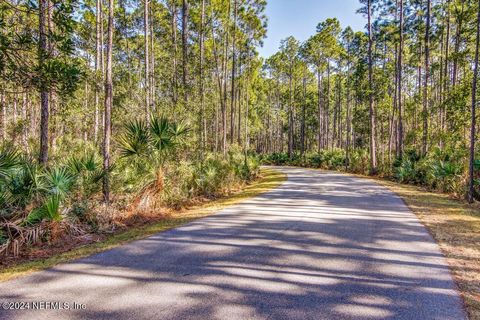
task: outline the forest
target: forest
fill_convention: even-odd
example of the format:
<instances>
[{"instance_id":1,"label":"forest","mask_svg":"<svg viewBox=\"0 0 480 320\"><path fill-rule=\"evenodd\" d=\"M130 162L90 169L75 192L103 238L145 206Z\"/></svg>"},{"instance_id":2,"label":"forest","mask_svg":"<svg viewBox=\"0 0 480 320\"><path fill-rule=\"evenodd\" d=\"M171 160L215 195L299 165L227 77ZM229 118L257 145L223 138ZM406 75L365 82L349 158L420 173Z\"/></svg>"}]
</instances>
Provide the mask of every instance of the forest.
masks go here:
<instances>
[{"instance_id":1,"label":"forest","mask_svg":"<svg viewBox=\"0 0 480 320\"><path fill-rule=\"evenodd\" d=\"M161 206L180 207L197 198L215 198L256 179L260 164L295 165L376 175L423 186L431 190L449 193L472 202L480 198L480 157L476 140L480 130L476 122L478 62L480 29L480 0L360 0L358 14L365 16L365 30L356 31L333 18L320 21L308 40L302 42L291 36L283 40L277 53L265 59L257 52L267 34L266 0L1 0L0 5L0 198L0 253L17 255L21 249L46 237L116 230L138 216L148 216Z\"/></svg>"},{"instance_id":2,"label":"forest","mask_svg":"<svg viewBox=\"0 0 480 320\"><path fill-rule=\"evenodd\" d=\"M277 53L265 61L266 84L269 88L267 98L270 111L263 114L261 122L265 129L255 137L257 151L268 154L267 162L280 164L288 163L388 176L402 182L422 185L434 190L453 193L472 201L478 197L479 170L478 153L475 141L479 130L476 124L478 52L479 4L474 1L361 1L363 6L358 12L368 17L366 32L355 32L349 27L342 29L337 19L328 19L318 24L316 32L306 42L301 43L292 37L285 39Z\"/></svg>"}]
</instances>

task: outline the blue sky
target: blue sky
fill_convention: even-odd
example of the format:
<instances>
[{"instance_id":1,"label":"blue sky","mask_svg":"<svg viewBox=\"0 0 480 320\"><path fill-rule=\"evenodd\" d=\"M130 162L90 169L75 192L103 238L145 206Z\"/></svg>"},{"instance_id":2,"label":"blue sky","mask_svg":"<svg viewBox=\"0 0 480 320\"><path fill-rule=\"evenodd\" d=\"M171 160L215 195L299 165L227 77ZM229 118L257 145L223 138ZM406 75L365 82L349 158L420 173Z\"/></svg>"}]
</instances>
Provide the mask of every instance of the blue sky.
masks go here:
<instances>
[{"instance_id":1,"label":"blue sky","mask_svg":"<svg viewBox=\"0 0 480 320\"><path fill-rule=\"evenodd\" d=\"M258 48L261 56L268 57L277 51L280 44L280 40L292 35L300 41L304 41L314 34L317 24L325 19L334 17L338 18L343 28L350 25L354 31L363 30L367 20L360 14L356 13L357 9L361 6L358 0L268 0L266 11L268 19L268 27L267 38L265 39L263 48Z\"/></svg>"}]
</instances>

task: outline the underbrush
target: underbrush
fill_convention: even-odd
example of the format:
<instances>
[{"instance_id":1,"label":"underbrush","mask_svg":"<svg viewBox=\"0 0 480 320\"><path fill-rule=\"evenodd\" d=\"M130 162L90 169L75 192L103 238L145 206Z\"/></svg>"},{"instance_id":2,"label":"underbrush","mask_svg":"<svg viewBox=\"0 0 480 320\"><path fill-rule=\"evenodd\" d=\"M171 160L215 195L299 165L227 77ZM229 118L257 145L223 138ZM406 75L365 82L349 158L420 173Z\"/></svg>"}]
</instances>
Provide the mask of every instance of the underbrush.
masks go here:
<instances>
[{"instance_id":1,"label":"underbrush","mask_svg":"<svg viewBox=\"0 0 480 320\"><path fill-rule=\"evenodd\" d=\"M439 191L452 194L459 197L463 196L466 190L467 160L468 155L465 151L459 150L453 151L451 150L443 151L437 148L432 151L422 158L415 150L407 150L402 160L398 160L394 163L393 178L398 182L418 185L426 187L430 190ZM478 163L475 168L478 172Z\"/></svg>"},{"instance_id":2,"label":"underbrush","mask_svg":"<svg viewBox=\"0 0 480 320\"><path fill-rule=\"evenodd\" d=\"M299 166L311 168L316 168L328 170L345 170L347 166L346 154L344 150L340 149L335 149L331 150L322 150L319 152L306 153L303 157L299 154L294 154L290 159L287 153L273 153L269 155L262 155L260 158L262 164L271 165L284 165ZM350 155L348 167L349 171L357 173L365 173L366 168L368 168L368 154L363 150L355 150Z\"/></svg>"},{"instance_id":3,"label":"underbrush","mask_svg":"<svg viewBox=\"0 0 480 320\"><path fill-rule=\"evenodd\" d=\"M463 197L466 190L466 179L468 171L468 151L461 148L449 150L441 150L435 147L426 156L422 156L414 149L406 150L402 159L396 159L392 164L386 163L378 163L379 170L378 174L397 182L421 186L433 191L437 191L451 194L457 197ZM261 163L272 165L287 165L343 171L360 174L367 174L370 165L368 150L364 149L353 150L349 156L348 163L344 150L334 149L332 150L324 150L314 153L307 153L303 157L295 153L290 159L286 153L276 153L261 156ZM480 161L475 161L475 170L476 198L479 199L480 173Z\"/></svg>"},{"instance_id":4,"label":"underbrush","mask_svg":"<svg viewBox=\"0 0 480 320\"><path fill-rule=\"evenodd\" d=\"M171 163L165 167L165 186L164 191L161 197L162 202L172 207L177 207L186 204L195 199L204 198L212 199L229 193L233 190L237 189L246 183L256 178L259 172L260 165L258 160L254 157L249 157L245 160L244 155L238 152L230 151L225 159L221 155L209 154L201 161L197 162L193 162L185 160L178 163Z\"/></svg>"},{"instance_id":5,"label":"underbrush","mask_svg":"<svg viewBox=\"0 0 480 320\"><path fill-rule=\"evenodd\" d=\"M85 146L80 156L59 156L46 167L37 164L34 158L22 153L12 146L3 146L0 151L0 255L17 256L25 249L41 243L54 243L70 237L82 237L88 234L110 233L161 218L171 208L175 209L197 202L222 196L242 186L257 177L259 170L259 160L252 156L246 156L233 146L226 157L216 154L206 154L199 156L187 152L189 129L187 125L170 121L164 117L154 118L148 124L142 121L134 121L126 124L116 143L116 152L113 156L114 164L107 170L103 170L101 157L93 146ZM102 181L107 174L110 178L111 188L111 201L108 206L102 201Z\"/></svg>"}]
</instances>

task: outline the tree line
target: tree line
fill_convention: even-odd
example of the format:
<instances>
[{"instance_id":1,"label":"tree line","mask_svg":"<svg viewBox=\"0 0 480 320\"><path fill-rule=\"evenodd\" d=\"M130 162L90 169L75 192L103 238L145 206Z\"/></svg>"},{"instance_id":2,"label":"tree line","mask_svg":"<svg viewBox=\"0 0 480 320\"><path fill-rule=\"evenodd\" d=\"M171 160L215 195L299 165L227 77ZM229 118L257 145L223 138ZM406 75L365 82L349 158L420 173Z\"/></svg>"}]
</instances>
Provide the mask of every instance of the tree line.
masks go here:
<instances>
[{"instance_id":1,"label":"tree line","mask_svg":"<svg viewBox=\"0 0 480 320\"><path fill-rule=\"evenodd\" d=\"M364 15L367 22L365 31L354 31L349 27L342 29L338 20L333 18L319 23L313 35L303 43L292 37L283 40L278 52L266 60L264 67L268 92L269 110L262 119L265 129L257 138L259 152L269 153L286 151L289 158L297 154L304 156L306 152L338 149L344 152L344 164L347 170L352 161L352 154L361 150L368 151L369 173L404 174L409 169L411 177L405 179L420 183L422 179L427 180L429 174L457 175L468 183L468 200L473 201L478 183L478 148L475 144L479 129L476 123L478 61L479 21L479 1L457 0L434 1L430 0L360 0L361 6L358 13ZM436 170L426 170L427 164Z\"/></svg>"}]
</instances>

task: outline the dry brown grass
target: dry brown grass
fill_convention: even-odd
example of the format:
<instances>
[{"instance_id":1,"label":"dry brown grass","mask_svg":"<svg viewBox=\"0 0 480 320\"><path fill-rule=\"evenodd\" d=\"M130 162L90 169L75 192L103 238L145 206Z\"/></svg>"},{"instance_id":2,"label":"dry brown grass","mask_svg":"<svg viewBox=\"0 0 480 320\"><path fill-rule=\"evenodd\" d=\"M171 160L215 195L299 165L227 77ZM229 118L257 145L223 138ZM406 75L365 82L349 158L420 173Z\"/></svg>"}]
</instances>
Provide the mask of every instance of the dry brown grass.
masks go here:
<instances>
[{"instance_id":1,"label":"dry brown grass","mask_svg":"<svg viewBox=\"0 0 480 320\"><path fill-rule=\"evenodd\" d=\"M480 320L480 208L478 204L470 204L452 198L445 194L432 193L416 186L404 185L385 180L375 179L378 183L387 187L403 198L406 203L428 229L439 245L446 257L459 289L464 299L470 320Z\"/></svg>"},{"instance_id":2,"label":"dry brown grass","mask_svg":"<svg viewBox=\"0 0 480 320\"><path fill-rule=\"evenodd\" d=\"M286 178L286 174L270 169L265 169L261 171L261 177L247 186L232 195L221 198L184 209L180 210L170 210L167 215L158 215L158 221L150 221L147 225L132 227L124 231L109 236L87 235L92 237L84 242L80 241L64 244L58 248L47 244L43 247L39 248L40 252L35 258L22 261L16 261L0 267L0 281L4 281L40 270L48 268L60 263L66 262L113 248L134 240L144 238L150 235L173 228L192 221L212 214L224 208L260 194L268 191L280 185Z\"/></svg>"}]
</instances>

